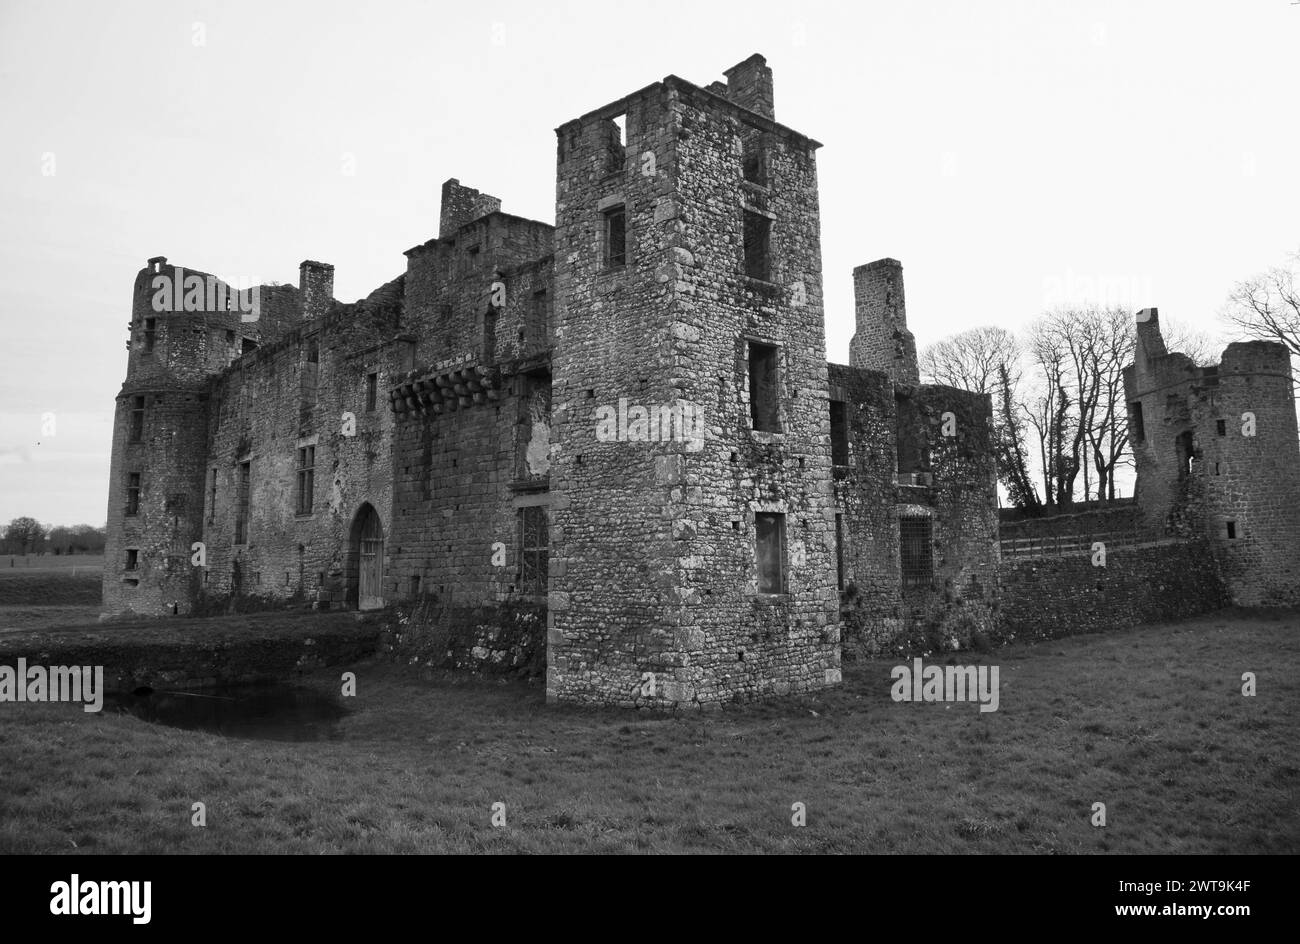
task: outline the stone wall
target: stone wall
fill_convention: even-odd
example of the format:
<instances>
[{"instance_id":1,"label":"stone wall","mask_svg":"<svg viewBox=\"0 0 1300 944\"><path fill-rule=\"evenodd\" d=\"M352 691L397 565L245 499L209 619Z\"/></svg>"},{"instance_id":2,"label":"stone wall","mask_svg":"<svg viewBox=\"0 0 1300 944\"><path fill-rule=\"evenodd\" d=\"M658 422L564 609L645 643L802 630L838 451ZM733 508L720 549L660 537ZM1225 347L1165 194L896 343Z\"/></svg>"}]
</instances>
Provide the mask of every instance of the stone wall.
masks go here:
<instances>
[{"instance_id":1,"label":"stone wall","mask_svg":"<svg viewBox=\"0 0 1300 944\"><path fill-rule=\"evenodd\" d=\"M1156 308L1138 312L1136 361L1123 372L1137 472L1136 499L1150 521L1170 535L1205 537L1218 557L1234 602L1246 605L1293 604L1300 601L1300 454L1289 353L1282 344L1260 341L1229 344L1218 365L1197 367L1185 355L1165 350Z\"/></svg>"},{"instance_id":2,"label":"stone wall","mask_svg":"<svg viewBox=\"0 0 1300 944\"><path fill-rule=\"evenodd\" d=\"M1004 639L1025 640L1111 630L1146 623L1180 619L1221 608L1230 602L1215 555L1206 541L1173 541L1108 549L1105 567L1093 566L1091 552L1004 562L1001 568L1002 595L998 633Z\"/></svg>"},{"instance_id":3,"label":"stone wall","mask_svg":"<svg viewBox=\"0 0 1300 944\"><path fill-rule=\"evenodd\" d=\"M556 249L556 342L553 391L552 533L548 699L661 705L701 703L816 688L839 681L839 669L818 215L813 141L708 91L672 77L559 128ZM599 416L625 403L645 409L686 403L703 418L703 442L599 436ZM786 593L759 593L757 584L756 515L784 514ZM764 344L776 348L775 392L778 431L753 428L749 360ZM606 242L610 217L620 206L626 220L627 259L611 264ZM769 266L758 275L746 261L760 231L766 233ZM625 116L626 144L619 143L615 118ZM653 695L644 683L648 672L656 678Z\"/></svg>"}]
</instances>

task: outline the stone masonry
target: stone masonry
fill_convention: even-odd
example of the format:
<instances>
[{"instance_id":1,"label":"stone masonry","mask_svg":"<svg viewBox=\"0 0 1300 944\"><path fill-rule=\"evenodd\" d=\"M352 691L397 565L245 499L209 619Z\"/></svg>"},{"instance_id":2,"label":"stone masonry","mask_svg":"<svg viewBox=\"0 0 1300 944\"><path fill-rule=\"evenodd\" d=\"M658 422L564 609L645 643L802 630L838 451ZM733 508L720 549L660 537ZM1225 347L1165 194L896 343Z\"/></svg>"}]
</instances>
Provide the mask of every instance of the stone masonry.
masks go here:
<instances>
[{"instance_id":1,"label":"stone masonry","mask_svg":"<svg viewBox=\"0 0 1300 944\"><path fill-rule=\"evenodd\" d=\"M342 609L435 603L451 636L446 649L491 661L498 632L509 632L512 665L530 645L544 655L550 701L669 707L813 690L839 682L842 630L867 649L888 648L918 625L964 644L994 616L998 545L988 397L919 383L898 262L886 259L854 270L858 326L850 366L826 364L815 140L775 121L771 69L755 54L705 88L672 75L557 128L555 226L505 213L498 198L447 180L435 237L407 251L403 272L353 304L333 299L334 267L306 260L297 285L166 295L157 282L225 284L155 257L136 277L126 380L116 402L104 612L165 616L247 604Z\"/></svg>"}]
</instances>

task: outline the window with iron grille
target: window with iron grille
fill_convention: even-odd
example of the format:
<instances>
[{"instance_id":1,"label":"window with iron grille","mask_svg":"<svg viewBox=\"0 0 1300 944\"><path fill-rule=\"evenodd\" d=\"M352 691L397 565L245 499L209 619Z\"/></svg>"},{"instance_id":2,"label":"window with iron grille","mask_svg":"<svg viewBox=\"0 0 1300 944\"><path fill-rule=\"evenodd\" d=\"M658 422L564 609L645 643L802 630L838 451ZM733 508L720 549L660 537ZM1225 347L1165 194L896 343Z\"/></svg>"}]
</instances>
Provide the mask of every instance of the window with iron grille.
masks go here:
<instances>
[{"instance_id":1,"label":"window with iron grille","mask_svg":"<svg viewBox=\"0 0 1300 944\"><path fill-rule=\"evenodd\" d=\"M236 508L235 533L234 543L240 545L247 543L248 523L250 500L251 462L242 462L239 466L237 504Z\"/></svg>"},{"instance_id":2,"label":"window with iron grille","mask_svg":"<svg viewBox=\"0 0 1300 944\"><path fill-rule=\"evenodd\" d=\"M756 554L758 574L758 592L765 594L781 594L786 592L785 547L785 515L778 513L757 513L755 517L756 533Z\"/></svg>"},{"instance_id":3,"label":"window with iron grille","mask_svg":"<svg viewBox=\"0 0 1300 944\"><path fill-rule=\"evenodd\" d=\"M314 445L298 448L297 489L297 514L302 515L311 514L313 507L314 485Z\"/></svg>"},{"instance_id":4,"label":"window with iron grille","mask_svg":"<svg viewBox=\"0 0 1300 944\"><path fill-rule=\"evenodd\" d=\"M932 521L928 516L902 516L899 521L900 529L900 551L902 578L902 583L905 588L930 587L933 577Z\"/></svg>"},{"instance_id":5,"label":"window with iron grille","mask_svg":"<svg viewBox=\"0 0 1300 944\"><path fill-rule=\"evenodd\" d=\"M548 519L546 507L539 505L519 508L519 550L520 566L519 577L520 587L524 592L545 593L547 589L548 569Z\"/></svg>"},{"instance_id":6,"label":"window with iron grille","mask_svg":"<svg viewBox=\"0 0 1300 944\"><path fill-rule=\"evenodd\" d=\"M125 515L130 516L134 516L138 514L139 510L141 487L141 474L137 472L128 473L128 478L126 502Z\"/></svg>"}]
</instances>

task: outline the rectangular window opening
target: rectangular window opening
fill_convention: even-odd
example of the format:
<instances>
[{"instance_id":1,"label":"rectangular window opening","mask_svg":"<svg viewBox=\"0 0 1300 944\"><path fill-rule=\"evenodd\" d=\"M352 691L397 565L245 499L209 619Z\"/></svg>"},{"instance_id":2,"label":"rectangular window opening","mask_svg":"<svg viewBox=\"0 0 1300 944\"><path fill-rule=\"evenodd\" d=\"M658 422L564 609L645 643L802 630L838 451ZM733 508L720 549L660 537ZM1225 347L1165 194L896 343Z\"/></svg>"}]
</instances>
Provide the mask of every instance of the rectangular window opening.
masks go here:
<instances>
[{"instance_id":1,"label":"rectangular window opening","mask_svg":"<svg viewBox=\"0 0 1300 944\"><path fill-rule=\"evenodd\" d=\"M844 565L843 530L843 515L838 512L835 516L835 525L837 572L837 589L842 592L845 588Z\"/></svg>"},{"instance_id":2,"label":"rectangular window opening","mask_svg":"<svg viewBox=\"0 0 1300 944\"><path fill-rule=\"evenodd\" d=\"M209 499L208 510L208 524L215 523L215 511L218 481L218 470L214 468L210 473Z\"/></svg>"},{"instance_id":3,"label":"rectangular window opening","mask_svg":"<svg viewBox=\"0 0 1300 944\"><path fill-rule=\"evenodd\" d=\"M128 474L127 494L126 501L125 516L136 516L139 511L141 488L141 473L133 472Z\"/></svg>"},{"instance_id":4,"label":"rectangular window opening","mask_svg":"<svg viewBox=\"0 0 1300 944\"><path fill-rule=\"evenodd\" d=\"M1236 521L1226 521L1226 530L1227 538L1234 541L1237 537Z\"/></svg>"},{"instance_id":5,"label":"rectangular window opening","mask_svg":"<svg viewBox=\"0 0 1300 944\"><path fill-rule=\"evenodd\" d=\"M125 569L129 571L137 570L138 566L138 549L126 549L126 556Z\"/></svg>"},{"instance_id":6,"label":"rectangular window opening","mask_svg":"<svg viewBox=\"0 0 1300 944\"><path fill-rule=\"evenodd\" d=\"M129 442L137 443L142 442L145 411L145 396L134 396L132 402L130 434Z\"/></svg>"},{"instance_id":7,"label":"rectangular window opening","mask_svg":"<svg viewBox=\"0 0 1300 944\"><path fill-rule=\"evenodd\" d=\"M298 448L297 491L297 514L302 515L311 514L313 509L314 485L314 445Z\"/></svg>"},{"instance_id":8,"label":"rectangular window opening","mask_svg":"<svg viewBox=\"0 0 1300 944\"><path fill-rule=\"evenodd\" d=\"M1222 419L1216 421L1216 429L1217 435L1221 437L1226 436L1226 421Z\"/></svg>"},{"instance_id":9,"label":"rectangular window opening","mask_svg":"<svg viewBox=\"0 0 1300 944\"><path fill-rule=\"evenodd\" d=\"M1145 433L1143 407L1141 401L1129 402L1129 422L1134 442L1140 443L1145 442Z\"/></svg>"},{"instance_id":10,"label":"rectangular window opening","mask_svg":"<svg viewBox=\"0 0 1300 944\"><path fill-rule=\"evenodd\" d=\"M156 318L144 318L144 353L149 354L155 350L156 338Z\"/></svg>"},{"instance_id":11,"label":"rectangular window opening","mask_svg":"<svg viewBox=\"0 0 1300 944\"><path fill-rule=\"evenodd\" d=\"M832 463L836 466L846 466L850 463L848 457L849 451L848 431L846 405L844 401L830 400L830 422Z\"/></svg>"},{"instance_id":12,"label":"rectangular window opening","mask_svg":"<svg viewBox=\"0 0 1300 944\"><path fill-rule=\"evenodd\" d=\"M626 243L626 213L623 204L604 210L605 234L605 268L612 268L624 266L627 260Z\"/></svg>"},{"instance_id":13,"label":"rectangular window opening","mask_svg":"<svg viewBox=\"0 0 1300 944\"><path fill-rule=\"evenodd\" d=\"M902 583L904 588L922 588L931 586L933 578L933 557L932 522L928 516L902 516L899 521L900 527L900 552Z\"/></svg>"},{"instance_id":14,"label":"rectangular window opening","mask_svg":"<svg viewBox=\"0 0 1300 944\"><path fill-rule=\"evenodd\" d=\"M756 513L755 519L756 531L756 555L758 574L758 592L764 594L782 594L786 592L785 539L785 515L780 513Z\"/></svg>"},{"instance_id":15,"label":"rectangular window opening","mask_svg":"<svg viewBox=\"0 0 1300 944\"><path fill-rule=\"evenodd\" d=\"M376 410L377 396L377 373L368 373L366 380L366 391L365 408L366 412L373 412Z\"/></svg>"},{"instance_id":16,"label":"rectangular window opening","mask_svg":"<svg viewBox=\"0 0 1300 944\"><path fill-rule=\"evenodd\" d=\"M765 215L745 209L744 214L744 250L745 272L748 277L770 282L771 278L769 255L770 231L771 221Z\"/></svg>"},{"instance_id":17,"label":"rectangular window opening","mask_svg":"<svg viewBox=\"0 0 1300 944\"><path fill-rule=\"evenodd\" d=\"M524 592L543 593L547 592L549 555L548 547L549 529L547 510L544 505L520 507L518 514L519 524L519 585Z\"/></svg>"},{"instance_id":18,"label":"rectangular window opening","mask_svg":"<svg viewBox=\"0 0 1300 944\"><path fill-rule=\"evenodd\" d=\"M780 431L778 395L778 349L774 346L751 341L748 346L750 410L753 430L776 432Z\"/></svg>"}]
</instances>

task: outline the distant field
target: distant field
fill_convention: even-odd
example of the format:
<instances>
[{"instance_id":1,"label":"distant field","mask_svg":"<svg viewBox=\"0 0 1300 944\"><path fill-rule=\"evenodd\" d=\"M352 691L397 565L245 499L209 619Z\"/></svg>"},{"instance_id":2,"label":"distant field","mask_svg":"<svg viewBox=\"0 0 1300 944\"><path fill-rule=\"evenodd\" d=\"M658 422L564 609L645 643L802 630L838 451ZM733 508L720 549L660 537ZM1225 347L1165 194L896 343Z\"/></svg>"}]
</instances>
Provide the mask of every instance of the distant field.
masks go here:
<instances>
[{"instance_id":1,"label":"distant field","mask_svg":"<svg viewBox=\"0 0 1300 944\"><path fill-rule=\"evenodd\" d=\"M40 629L97 622L101 601L101 581L104 559L102 555L35 556L1 555L0 560L0 632L18 629Z\"/></svg>"}]
</instances>

